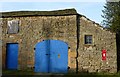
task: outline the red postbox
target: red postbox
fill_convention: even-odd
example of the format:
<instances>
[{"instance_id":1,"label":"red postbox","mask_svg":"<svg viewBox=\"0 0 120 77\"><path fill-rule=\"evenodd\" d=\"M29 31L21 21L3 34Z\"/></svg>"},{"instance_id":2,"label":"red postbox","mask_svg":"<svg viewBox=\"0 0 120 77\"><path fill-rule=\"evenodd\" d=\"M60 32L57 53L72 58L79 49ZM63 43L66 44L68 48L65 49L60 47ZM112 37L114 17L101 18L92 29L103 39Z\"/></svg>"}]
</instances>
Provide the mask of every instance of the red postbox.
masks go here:
<instances>
[{"instance_id":1,"label":"red postbox","mask_svg":"<svg viewBox=\"0 0 120 77\"><path fill-rule=\"evenodd\" d=\"M104 48L102 51L102 60L106 60L106 50Z\"/></svg>"}]
</instances>

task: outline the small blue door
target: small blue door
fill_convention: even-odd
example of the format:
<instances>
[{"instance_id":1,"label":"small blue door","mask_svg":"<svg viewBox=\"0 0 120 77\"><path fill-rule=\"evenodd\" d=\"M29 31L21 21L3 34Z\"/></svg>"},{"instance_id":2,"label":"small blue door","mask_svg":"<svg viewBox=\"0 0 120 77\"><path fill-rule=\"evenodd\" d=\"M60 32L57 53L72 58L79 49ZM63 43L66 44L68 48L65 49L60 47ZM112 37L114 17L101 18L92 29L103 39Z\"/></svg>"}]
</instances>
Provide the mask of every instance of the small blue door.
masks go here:
<instances>
[{"instance_id":1,"label":"small blue door","mask_svg":"<svg viewBox=\"0 0 120 77\"><path fill-rule=\"evenodd\" d=\"M18 44L16 43L8 43L7 46L6 59L6 65L7 69L17 69L18 65Z\"/></svg>"},{"instance_id":2,"label":"small blue door","mask_svg":"<svg viewBox=\"0 0 120 77\"><path fill-rule=\"evenodd\" d=\"M68 59L68 45L62 41L58 40L47 40L40 42L36 44L35 57L35 72L40 72L49 73L47 72L54 73L67 73Z\"/></svg>"}]
</instances>

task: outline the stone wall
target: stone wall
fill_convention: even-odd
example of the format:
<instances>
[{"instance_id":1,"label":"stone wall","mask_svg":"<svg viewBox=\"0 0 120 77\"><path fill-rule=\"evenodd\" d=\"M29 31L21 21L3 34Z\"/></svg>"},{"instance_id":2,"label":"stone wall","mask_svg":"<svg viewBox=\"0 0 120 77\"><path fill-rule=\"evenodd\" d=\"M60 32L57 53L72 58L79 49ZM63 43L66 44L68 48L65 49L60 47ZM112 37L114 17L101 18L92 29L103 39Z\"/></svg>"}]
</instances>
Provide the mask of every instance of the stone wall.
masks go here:
<instances>
[{"instance_id":1,"label":"stone wall","mask_svg":"<svg viewBox=\"0 0 120 77\"><path fill-rule=\"evenodd\" d=\"M68 52L68 66L69 72L76 72L76 51L71 51L71 49L69 49Z\"/></svg>"},{"instance_id":2,"label":"stone wall","mask_svg":"<svg viewBox=\"0 0 120 77\"><path fill-rule=\"evenodd\" d=\"M19 65L19 69L27 69L28 67L33 68L34 66L34 48L37 43L42 41L46 39L62 40L62 41L66 42L71 49L71 51L76 51L77 40L76 35L76 15L67 15L65 16L35 16L19 17L13 17L3 18L2 21L3 21L1 27L2 25L3 30L2 35L2 43L3 41L2 48L3 48L2 53L3 68L5 68L6 48L6 43L18 43L19 45L19 59L18 63ZM7 25L8 27L7 21L11 21L9 20L18 20L19 22L19 32L16 34L7 34Z\"/></svg>"},{"instance_id":3,"label":"stone wall","mask_svg":"<svg viewBox=\"0 0 120 77\"><path fill-rule=\"evenodd\" d=\"M0 76L2 75L2 27L0 26ZM0 25L2 24L2 21L0 19Z\"/></svg>"},{"instance_id":4,"label":"stone wall","mask_svg":"<svg viewBox=\"0 0 120 77\"><path fill-rule=\"evenodd\" d=\"M115 33L113 33L105 29L104 29L99 25L90 20L83 16L81 17L79 17L80 27L80 36L79 40L80 40L79 44L78 57L78 62L79 72L84 72L82 71L89 72L108 72L112 73L117 72L117 58L116 51L117 53L116 48L116 38ZM92 35L93 43L89 45L88 45L84 43L85 39L84 40L85 36L84 38L85 35ZM105 49L106 51L106 60L102 60L102 50Z\"/></svg>"},{"instance_id":5,"label":"stone wall","mask_svg":"<svg viewBox=\"0 0 120 77\"><path fill-rule=\"evenodd\" d=\"M78 71L81 72L109 72L113 73L117 71L117 64L116 45L116 38L115 33L113 33L105 29L104 29L97 24L83 16L81 17L78 15L60 15L52 16L54 15L51 15L47 16L29 16L5 17L0 19L1 20L2 20L0 27L2 27L2 38L0 38L1 41L2 39L2 62L3 68L5 68L6 56L6 44L9 43L18 43L19 45L19 54L18 63L19 67L17 68L22 69L33 68L34 66L34 50L35 46L37 43L47 39L61 40L67 43L70 48L70 50L68 54L68 61L70 68L70 70L72 70L76 71L77 65L78 67ZM7 22L11 20L18 20L19 22L19 32L16 34L8 34L7 31L8 26ZM93 43L88 45L86 44L84 44L84 36L86 35L92 35L93 39ZM107 56L105 61L102 60L102 51L104 48L107 52ZM77 57L78 62L75 61L78 53L78 58ZM76 54L75 52L79 51Z\"/></svg>"}]
</instances>

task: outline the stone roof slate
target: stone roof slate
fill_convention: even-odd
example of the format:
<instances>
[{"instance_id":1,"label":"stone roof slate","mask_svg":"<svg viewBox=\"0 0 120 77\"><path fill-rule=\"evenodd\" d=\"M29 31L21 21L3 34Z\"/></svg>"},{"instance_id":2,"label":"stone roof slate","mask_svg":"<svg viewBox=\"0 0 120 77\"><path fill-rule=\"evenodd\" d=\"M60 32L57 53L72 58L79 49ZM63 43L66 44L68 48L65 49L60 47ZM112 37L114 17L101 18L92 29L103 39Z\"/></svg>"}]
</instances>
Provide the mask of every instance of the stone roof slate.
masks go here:
<instances>
[{"instance_id":1,"label":"stone roof slate","mask_svg":"<svg viewBox=\"0 0 120 77\"><path fill-rule=\"evenodd\" d=\"M74 8L72 9L67 9L61 10L47 11L19 11L5 12L0 12L1 17L15 17L28 16L54 16L58 15L56 16L63 15L76 15L77 13L77 12Z\"/></svg>"}]
</instances>

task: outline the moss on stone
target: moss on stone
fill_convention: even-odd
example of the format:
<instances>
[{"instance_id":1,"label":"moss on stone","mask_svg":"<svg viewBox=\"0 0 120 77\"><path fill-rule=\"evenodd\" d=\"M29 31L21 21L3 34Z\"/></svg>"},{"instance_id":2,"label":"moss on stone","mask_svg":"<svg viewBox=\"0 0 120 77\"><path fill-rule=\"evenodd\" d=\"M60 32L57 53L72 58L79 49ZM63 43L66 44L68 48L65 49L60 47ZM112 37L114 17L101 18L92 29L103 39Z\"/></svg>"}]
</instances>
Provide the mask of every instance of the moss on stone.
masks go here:
<instances>
[{"instance_id":1,"label":"moss on stone","mask_svg":"<svg viewBox=\"0 0 120 77\"><path fill-rule=\"evenodd\" d=\"M46 16L51 15L49 16L54 15L54 16L57 15L72 15L70 14L74 15L72 14L77 14L77 11L74 9L64 9L66 10L61 10L47 11L20 11L6 12L0 12L1 15L2 13L2 17L13 17L26 16Z\"/></svg>"}]
</instances>

